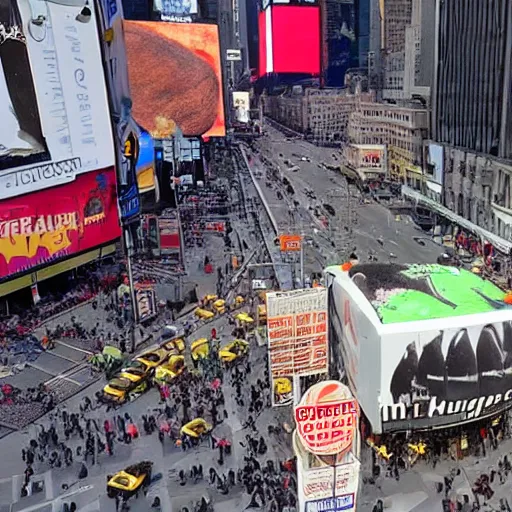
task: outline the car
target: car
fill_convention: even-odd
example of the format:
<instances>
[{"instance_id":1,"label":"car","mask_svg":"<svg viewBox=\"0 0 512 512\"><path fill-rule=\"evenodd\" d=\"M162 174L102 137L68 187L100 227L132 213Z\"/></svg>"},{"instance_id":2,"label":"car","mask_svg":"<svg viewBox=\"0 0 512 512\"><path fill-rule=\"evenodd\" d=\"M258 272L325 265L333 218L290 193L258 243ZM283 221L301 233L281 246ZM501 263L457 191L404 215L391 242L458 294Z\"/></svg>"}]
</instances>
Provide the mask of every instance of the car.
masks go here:
<instances>
[{"instance_id":1,"label":"car","mask_svg":"<svg viewBox=\"0 0 512 512\"><path fill-rule=\"evenodd\" d=\"M179 337L175 337L162 343L159 347L165 350L170 354L180 354L184 353L185 349L185 342L183 338Z\"/></svg>"},{"instance_id":2,"label":"car","mask_svg":"<svg viewBox=\"0 0 512 512\"><path fill-rule=\"evenodd\" d=\"M242 357L248 353L249 347L249 343L243 340L236 339L231 342L223 347L219 351L219 357L223 363L230 363Z\"/></svg>"},{"instance_id":3,"label":"car","mask_svg":"<svg viewBox=\"0 0 512 512\"><path fill-rule=\"evenodd\" d=\"M107 494L109 498L113 498L120 497L126 500L135 495L137 495L140 490L148 487L151 482L151 476L153 463L149 461L144 461L130 466L112 476L109 476L107 482Z\"/></svg>"},{"instance_id":4,"label":"car","mask_svg":"<svg viewBox=\"0 0 512 512\"><path fill-rule=\"evenodd\" d=\"M156 368L155 373L154 381L159 384L169 383L184 372L186 368L185 361L185 357L181 355L171 355L168 360L168 361L160 365Z\"/></svg>"},{"instance_id":5,"label":"car","mask_svg":"<svg viewBox=\"0 0 512 512\"><path fill-rule=\"evenodd\" d=\"M196 360L207 358L209 354L209 344L207 338L201 338L194 341L191 345L191 356L193 360L198 361Z\"/></svg>"},{"instance_id":6,"label":"car","mask_svg":"<svg viewBox=\"0 0 512 512\"><path fill-rule=\"evenodd\" d=\"M160 348L153 350L144 353L136 357L136 360L145 364L150 368L155 368L163 362L167 358L169 354L167 350Z\"/></svg>"},{"instance_id":7,"label":"car","mask_svg":"<svg viewBox=\"0 0 512 512\"><path fill-rule=\"evenodd\" d=\"M207 320L212 319L215 315L214 313L203 308L196 308L195 312L194 310L194 315L201 319Z\"/></svg>"},{"instance_id":8,"label":"car","mask_svg":"<svg viewBox=\"0 0 512 512\"><path fill-rule=\"evenodd\" d=\"M117 404L121 404L133 400L149 389L150 385L149 376L142 372L138 374L130 371L124 371L126 372L121 372L111 379L103 389L103 393L102 397L103 401Z\"/></svg>"}]
</instances>

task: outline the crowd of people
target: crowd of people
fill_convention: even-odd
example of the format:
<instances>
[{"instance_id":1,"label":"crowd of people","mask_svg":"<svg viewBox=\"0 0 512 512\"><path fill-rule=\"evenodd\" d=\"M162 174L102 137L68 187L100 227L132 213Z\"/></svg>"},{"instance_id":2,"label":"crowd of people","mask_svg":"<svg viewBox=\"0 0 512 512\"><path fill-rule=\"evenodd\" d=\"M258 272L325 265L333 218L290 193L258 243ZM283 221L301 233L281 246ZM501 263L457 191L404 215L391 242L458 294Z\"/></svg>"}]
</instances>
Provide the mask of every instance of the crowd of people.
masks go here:
<instances>
[{"instance_id":1,"label":"crowd of people","mask_svg":"<svg viewBox=\"0 0 512 512\"><path fill-rule=\"evenodd\" d=\"M51 468L59 469L77 466L80 480L88 476L88 466L97 464L99 460L113 457L121 446L136 443L143 436L158 436L159 441L173 453L182 452L187 455L198 447L208 446L216 455L207 459L213 461L209 467L202 462L177 469L177 485L182 487L203 481L213 491L223 495L235 494L245 490L250 508L266 508L275 512L292 512L296 504L296 483L290 463L276 464L270 454L265 438L267 431L278 432L279 426L271 428L259 424L258 419L264 408L271 403L268 368L259 376L253 375L250 358L244 357L228 368L220 367L213 373L207 363L180 375L171 383L158 386L157 402L145 413L136 418L119 408L105 408L97 393L95 398L85 396L76 410L72 411L63 406L56 407L37 426L37 430L22 449L21 455L26 466L22 496L31 493L31 479L34 473L40 473ZM234 459L233 435L229 426L230 414L235 414L240 418L247 433L240 445L245 452ZM209 428L196 437L183 433L183 426L196 419L202 420ZM225 392L234 395L237 411L227 411ZM211 505L206 497L196 510L207 512ZM122 510L127 510L128 504L120 504ZM217 338L217 331L212 329L212 335Z\"/></svg>"}]
</instances>

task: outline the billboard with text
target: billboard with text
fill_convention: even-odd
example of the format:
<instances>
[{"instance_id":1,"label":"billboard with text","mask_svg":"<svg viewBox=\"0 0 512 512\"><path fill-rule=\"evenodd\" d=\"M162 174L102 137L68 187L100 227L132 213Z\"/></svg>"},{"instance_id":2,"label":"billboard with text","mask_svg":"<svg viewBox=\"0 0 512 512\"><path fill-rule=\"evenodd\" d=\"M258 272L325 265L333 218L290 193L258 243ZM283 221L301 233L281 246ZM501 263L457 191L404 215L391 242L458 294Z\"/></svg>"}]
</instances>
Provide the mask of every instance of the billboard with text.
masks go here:
<instances>
[{"instance_id":1,"label":"billboard with text","mask_svg":"<svg viewBox=\"0 0 512 512\"><path fill-rule=\"evenodd\" d=\"M14 0L9 3L13 25L2 37L0 56L0 117L3 123L0 139L0 199L21 195L75 180L82 173L114 165L115 159L112 129L94 4L90 4L91 18L87 24L77 18L81 8L40 2L41 13L33 13L28 0ZM32 17L40 15L45 19L41 24L31 23Z\"/></svg>"},{"instance_id":2,"label":"billboard with text","mask_svg":"<svg viewBox=\"0 0 512 512\"><path fill-rule=\"evenodd\" d=\"M133 100L133 115L136 121L155 138L167 138L179 126L184 136L225 136L225 123L220 52L218 26L213 24L145 22L125 21L125 35L127 47L129 76Z\"/></svg>"},{"instance_id":3,"label":"billboard with text","mask_svg":"<svg viewBox=\"0 0 512 512\"><path fill-rule=\"evenodd\" d=\"M91 172L81 175L71 183L0 202L0 280L31 269L110 242L120 236L116 190L116 171L112 168Z\"/></svg>"}]
</instances>

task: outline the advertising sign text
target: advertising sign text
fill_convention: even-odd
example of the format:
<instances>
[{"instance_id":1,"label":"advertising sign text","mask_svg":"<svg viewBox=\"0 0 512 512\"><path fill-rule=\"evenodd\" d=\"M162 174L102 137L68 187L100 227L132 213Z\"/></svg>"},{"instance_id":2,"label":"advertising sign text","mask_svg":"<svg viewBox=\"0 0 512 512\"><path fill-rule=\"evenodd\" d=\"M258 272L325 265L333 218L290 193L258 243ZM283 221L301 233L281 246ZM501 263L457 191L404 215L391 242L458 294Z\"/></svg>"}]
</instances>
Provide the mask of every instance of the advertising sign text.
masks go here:
<instances>
[{"instance_id":1,"label":"advertising sign text","mask_svg":"<svg viewBox=\"0 0 512 512\"><path fill-rule=\"evenodd\" d=\"M11 5L13 26L3 36L1 57L2 69L0 76L0 114L3 124L0 149L0 200L74 181L79 174L114 165L115 161L113 138L94 5L90 4L91 18L89 24L77 21L77 7L41 3L44 9L44 22L40 25L31 24L32 15L28 0L12 0Z\"/></svg>"},{"instance_id":2,"label":"advertising sign text","mask_svg":"<svg viewBox=\"0 0 512 512\"><path fill-rule=\"evenodd\" d=\"M281 252L295 252L301 250L302 237L299 235L279 235L280 248Z\"/></svg>"},{"instance_id":3,"label":"advertising sign text","mask_svg":"<svg viewBox=\"0 0 512 512\"><path fill-rule=\"evenodd\" d=\"M383 431L408 429L410 425L416 428L450 425L487 417L512 407L512 320L457 328L447 328L434 331L394 334L382 339L387 346L382 369L381 414Z\"/></svg>"},{"instance_id":4,"label":"advertising sign text","mask_svg":"<svg viewBox=\"0 0 512 512\"><path fill-rule=\"evenodd\" d=\"M346 386L337 381L325 381L314 385L308 389L295 409L295 418L297 426L297 435L307 452L319 455L341 455L352 447L358 423L359 408L357 403Z\"/></svg>"},{"instance_id":5,"label":"advertising sign text","mask_svg":"<svg viewBox=\"0 0 512 512\"><path fill-rule=\"evenodd\" d=\"M360 152L360 167L375 168L380 168L382 165L383 154L382 151L374 149L369 150L361 149Z\"/></svg>"},{"instance_id":6,"label":"advertising sign text","mask_svg":"<svg viewBox=\"0 0 512 512\"><path fill-rule=\"evenodd\" d=\"M271 374L274 378L283 376L298 375L312 375L327 372L327 293L325 289L316 289L298 290L287 292L272 292L267 295L267 322L268 342Z\"/></svg>"},{"instance_id":7,"label":"advertising sign text","mask_svg":"<svg viewBox=\"0 0 512 512\"><path fill-rule=\"evenodd\" d=\"M79 176L74 182L47 190L41 191L0 202L0 279L5 278L30 269L35 266L55 261L109 242L120 236L116 191L116 178L114 168L101 171L90 172Z\"/></svg>"}]
</instances>

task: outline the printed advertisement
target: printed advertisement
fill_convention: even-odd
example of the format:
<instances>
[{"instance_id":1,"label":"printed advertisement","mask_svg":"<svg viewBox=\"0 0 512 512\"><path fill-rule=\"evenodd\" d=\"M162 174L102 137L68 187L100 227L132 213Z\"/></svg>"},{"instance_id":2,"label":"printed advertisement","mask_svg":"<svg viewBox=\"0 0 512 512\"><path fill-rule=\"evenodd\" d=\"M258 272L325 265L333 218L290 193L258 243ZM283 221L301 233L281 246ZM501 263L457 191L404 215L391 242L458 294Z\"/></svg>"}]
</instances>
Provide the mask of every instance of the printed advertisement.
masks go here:
<instances>
[{"instance_id":1,"label":"printed advertisement","mask_svg":"<svg viewBox=\"0 0 512 512\"><path fill-rule=\"evenodd\" d=\"M353 458L349 463L334 466L324 465L320 467L305 469L299 461L296 468L300 471L301 489L302 496L306 505L306 510L315 510L314 506L316 503L318 511L331 510L356 510L356 500L359 482L359 472L360 464L358 460ZM335 507L340 503L344 508L318 508L319 502L324 502L326 499L328 507L332 505L331 500L335 500ZM333 485L336 481L336 488L334 492Z\"/></svg>"},{"instance_id":2,"label":"printed advertisement","mask_svg":"<svg viewBox=\"0 0 512 512\"><path fill-rule=\"evenodd\" d=\"M385 353L386 361L382 368L381 410L383 431L405 429L409 425L416 427L443 426L481 418L498 413L510 407L512 402L512 320L494 323L474 325L462 328L450 328L448 321L444 329L412 333L396 333L382 340L388 345Z\"/></svg>"},{"instance_id":3,"label":"printed advertisement","mask_svg":"<svg viewBox=\"0 0 512 512\"><path fill-rule=\"evenodd\" d=\"M338 381L322 381L308 388L295 408L296 429L293 435L293 445L297 460L299 510L320 511L328 511L355 510L358 487L358 479L360 464L354 455L354 449L357 445L357 438L359 418L359 406L348 387Z\"/></svg>"},{"instance_id":4,"label":"printed advertisement","mask_svg":"<svg viewBox=\"0 0 512 512\"><path fill-rule=\"evenodd\" d=\"M42 10L33 13L28 0L14 0L8 3L10 25L2 25L0 87L0 116L4 124L0 140L0 187L0 200L74 181L79 174L114 165L115 159L112 129L94 6L90 4L90 19L81 15L81 8L42 2L32 3ZM37 25L30 22L33 16L44 16L44 21Z\"/></svg>"},{"instance_id":5,"label":"printed advertisement","mask_svg":"<svg viewBox=\"0 0 512 512\"><path fill-rule=\"evenodd\" d=\"M327 372L327 293L325 289L316 289L296 290L288 292L274 292L267 294L267 325L269 356L271 374L274 379L280 377L312 375Z\"/></svg>"},{"instance_id":6,"label":"printed advertisement","mask_svg":"<svg viewBox=\"0 0 512 512\"><path fill-rule=\"evenodd\" d=\"M180 249L180 243L179 220L176 214L168 213L159 217L158 218L158 224L160 235L160 244L161 254L165 254L172 253Z\"/></svg>"},{"instance_id":7,"label":"printed advertisement","mask_svg":"<svg viewBox=\"0 0 512 512\"><path fill-rule=\"evenodd\" d=\"M225 137L225 124L218 26L213 24L145 22L125 21L125 36L127 48L129 76L133 100L133 118L155 138L167 138L179 126L184 136Z\"/></svg>"},{"instance_id":8,"label":"printed advertisement","mask_svg":"<svg viewBox=\"0 0 512 512\"><path fill-rule=\"evenodd\" d=\"M155 290L151 284L135 283L135 294L137 309L137 313L139 322L143 322L157 315L156 298Z\"/></svg>"},{"instance_id":9,"label":"printed advertisement","mask_svg":"<svg viewBox=\"0 0 512 512\"><path fill-rule=\"evenodd\" d=\"M337 381L323 381L312 386L305 392L295 410L295 416L298 438L303 447L307 452L318 455L334 455L341 457L352 448L359 419L359 407L348 387Z\"/></svg>"},{"instance_id":10,"label":"printed advertisement","mask_svg":"<svg viewBox=\"0 0 512 512\"><path fill-rule=\"evenodd\" d=\"M116 239L121 233L119 224L116 191L116 177L114 168L81 174L74 182L47 190L0 202L0 279L12 276L36 266L46 264L101 245Z\"/></svg>"},{"instance_id":11,"label":"printed advertisement","mask_svg":"<svg viewBox=\"0 0 512 512\"><path fill-rule=\"evenodd\" d=\"M250 101L248 92L233 92L233 103L236 113L236 118L238 122L243 123L248 123L249 119Z\"/></svg>"}]
</instances>

